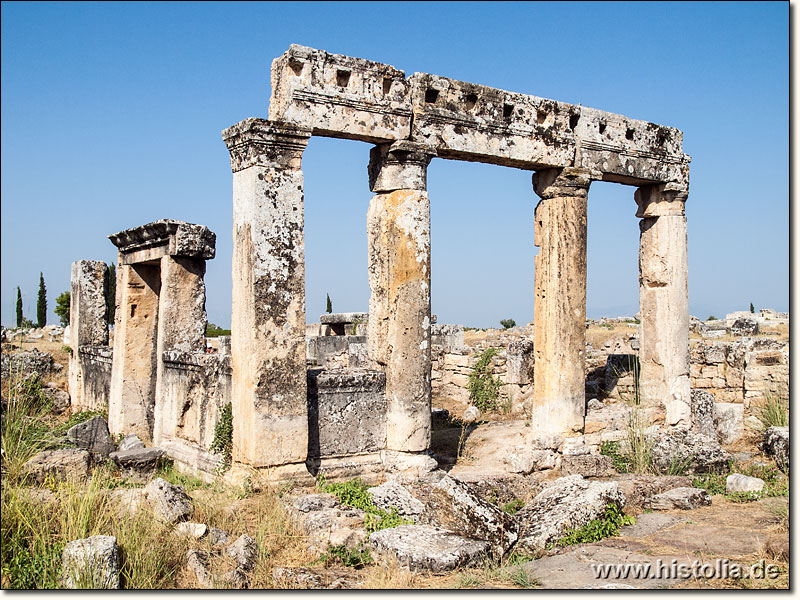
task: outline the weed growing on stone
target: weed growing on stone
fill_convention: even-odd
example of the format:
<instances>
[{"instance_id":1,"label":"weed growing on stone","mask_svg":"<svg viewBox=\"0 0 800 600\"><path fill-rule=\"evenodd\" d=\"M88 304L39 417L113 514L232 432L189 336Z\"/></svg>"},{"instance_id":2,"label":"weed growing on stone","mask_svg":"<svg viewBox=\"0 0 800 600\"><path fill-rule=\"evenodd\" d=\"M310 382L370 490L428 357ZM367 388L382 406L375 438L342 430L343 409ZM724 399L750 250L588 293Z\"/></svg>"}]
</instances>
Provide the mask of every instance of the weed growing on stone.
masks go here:
<instances>
[{"instance_id":1,"label":"weed growing on stone","mask_svg":"<svg viewBox=\"0 0 800 600\"><path fill-rule=\"evenodd\" d=\"M525 506L525 502L522 499L517 498L501 506L501 510L509 514L513 515L517 513L521 509Z\"/></svg>"},{"instance_id":2,"label":"weed growing on stone","mask_svg":"<svg viewBox=\"0 0 800 600\"><path fill-rule=\"evenodd\" d=\"M344 545L329 546L328 550L320 556L317 562L325 565L326 567L332 564L340 564L346 567L359 568L366 566L373 563L369 548L364 546L363 542L354 548L349 549Z\"/></svg>"},{"instance_id":3,"label":"weed growing on stone","mask_svg":"<svg viewBox=\"0 0 800 600\"><path fill-rule=\"evenodd\" d=\"M620 527L635 524L635 519L631 516L625 515L616 504L610 503L606 505L604 515L599 519L595 519L580 528L569 531L556 542L556 545L563 547L578 544L595 542L618 534Z\"/></svg>"},{"instance_id":4,"label":"weed growing on stone","mask_svg":"<svg viewBox=\"0 0 800 600\"><path fill-rule=\"evenodd\" d=\"M360 509L366 512L364 523L366 530L370 533L384 529L391 528L406 524L414 524L413 520L406 519L400 516L395 507L391 507L387 510L380 509L374 503L368 491L368 487L359 477L348 482L330 483L321 475L318 481L318 487L324 492L334 494L345 505Z\"/></svg>"},{"instance_id":5,"label":"weed growing on stone","mask_svg":"<svg viewBox=\"0 0 800 600\"><path fill-rule=\"evenodd\" d=\"M468 387L471 403L483 412L497 410L499 406L497 402L500 388L502 384L501 380L492 376L492 358L497 355L499 349L490 347L484 350L470 373L468 383Z\"/></svg>"},{"instance_id":6,"label":"weed growing on stone","mask_svg":"<svg viewBox=\"0 0 800 600\"><path fill-rule=\"evenodd\" d=\"M788 396L765 391L763 403L756 409L756 415L764 429L775 426L782 427L789 425L789 401Z\"/></svg>"},{"instance_id":7,"label":"weed growing on stone","mask_svg":"<svg viewBox=\"0 0 800 600\"><path fill-rule=\"evenodd\" d=\"M219 467L221 472L225 472L230 468L232 456L233 424L232 404L228 403L223 408L220 414L220 418L215 427L214 438L210 447L210 452L219 454L223 457Z\"/></svg>"},{"instance_id":8,"label":"weed growing on stone","mask_svg":"<svg viewBox=\"0 0 800 600\"><path fill-rule=\"evenodd\" d=\"M540 581L527 573L523 568L517 568L509 575L509 580L517 586L524 589L528 589L538 587L542 584Z\"/></svg>"}]
</instances>

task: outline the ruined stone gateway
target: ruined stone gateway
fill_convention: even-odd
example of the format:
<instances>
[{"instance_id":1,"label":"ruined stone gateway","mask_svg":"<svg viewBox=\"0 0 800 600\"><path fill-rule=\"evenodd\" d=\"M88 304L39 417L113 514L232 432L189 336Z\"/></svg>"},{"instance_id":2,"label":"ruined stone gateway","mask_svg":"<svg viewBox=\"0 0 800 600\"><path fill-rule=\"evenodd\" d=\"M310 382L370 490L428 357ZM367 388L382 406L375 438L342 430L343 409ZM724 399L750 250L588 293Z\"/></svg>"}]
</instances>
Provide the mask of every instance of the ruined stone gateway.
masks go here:
<instances>
[{"instance_id":1,"label":"ruined stone gateway","mask_svg":"<svg viewBox=\"0 0 800 600\"><path fill-rule=\"evenodd\" d=\"M529 448L559 449L583 434L585 415L585 348L587 200L592 181L608 181L633 186L640 220L641 396L665 403L667 426L687 429L691 424L686 218L690 158L683 153L680 130L590 108L420 73L410 75L384 64L294 45L273 63L269 119L249 118L223 131L233 170L233 293L230 355L199 359L205 323L204 259L213 258L213 234L199 226L164 221L110 236L121 252L108 420L113 433L135 433L161 443L179 464L198 473L210 471L209 435L224 403L232 402L234 470L256 468L277 479L325 472L333 476L379 474L436 467L431 456L431 346L430 201L426 188L427 167L433 158L483 162L531 171L533 192L539 197L532 226L539 253L535 260L535 374ZM345 368L320 370L307 362L302 154L312 134L370 142L367 174L372 196L366 215L369 259L370 313L354 343L367 350ZM81 358L106 342L88 328L75 344ZM197 374L195 384L173 373L178 369ZM83 298L73 285L73 304Z\"/></svg>"}]
</instances>

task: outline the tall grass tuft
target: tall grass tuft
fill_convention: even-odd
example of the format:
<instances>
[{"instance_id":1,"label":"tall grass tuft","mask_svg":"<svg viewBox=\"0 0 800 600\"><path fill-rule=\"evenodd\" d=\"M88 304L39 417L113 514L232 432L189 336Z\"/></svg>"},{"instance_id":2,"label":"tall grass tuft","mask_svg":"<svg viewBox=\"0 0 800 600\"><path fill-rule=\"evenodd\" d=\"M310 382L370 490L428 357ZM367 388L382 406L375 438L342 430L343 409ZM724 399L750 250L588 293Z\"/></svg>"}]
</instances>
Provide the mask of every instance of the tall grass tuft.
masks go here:
<instances>
[{"instance_id":1,"label":"tall grass tuft","mask_svg":"<svg viewBox=\"0 0 800 600\"><path fill-rule=\"evenodd\" d=\"M775 426L782 427L789 425L789 400L788 395L780 394L768 391L764 393L764 399L760 406L756 409L756 415L764 429Z\"/></svg>"}]
</instances>

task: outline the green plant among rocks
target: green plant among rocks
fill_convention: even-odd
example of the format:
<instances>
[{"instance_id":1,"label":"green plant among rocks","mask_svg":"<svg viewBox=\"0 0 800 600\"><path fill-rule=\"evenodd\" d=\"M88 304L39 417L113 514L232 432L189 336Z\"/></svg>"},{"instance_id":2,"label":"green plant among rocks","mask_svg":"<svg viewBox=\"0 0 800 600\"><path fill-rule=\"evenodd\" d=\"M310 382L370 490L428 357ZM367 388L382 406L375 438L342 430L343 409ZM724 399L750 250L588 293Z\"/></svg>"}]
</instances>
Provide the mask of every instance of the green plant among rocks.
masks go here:
<instances>
[{"instance_id":1,"label":"green plant among rocks","mask_svg":"<svg viewBox=\"0 0 800 600\"><path fill-rule=\"evenodd\" d=\"M211 445L208 451L222 455L222 460L220 467L220 472L226 472L231 467L233 438L233 425L232 404L228 403L223 408L220 414L220 417L215 427L214 437Z\"/></svg>"},{"instance_id":2,"label":"green plant among rocks","mask_svg":"<svg viewBox=\"0 0 800 600\"><path fill-rule=\"evenodd\" d=\"M350 549L343 545L329 546L328 550L319 557L316 562L323 564L327 567L333 564L340 564L346 567L355 568L360 568L374 563L368 547L362 542L354 548Z\"/></svg>"},{"instance_id":3,"label":"green plant among rocks","mask_svg":"<svg viewBox=\"0 0 800 600\"><path fill-rule=\"evenodd\" d=\"M763 402L760 406L756 408L756 416L761 423L764 430L770 427L784 427L789 425L789 400L788 395L779 394L771 392L765 392Z\"/></svg>"},{"instance_id":4,"label":"green plant among rocks","mask_svg":"<svg viewBox=\"0 0 800 600\"><path fill-rule=\"evenodd\" d=\"M471 403L483 412L490 411L494 411L498 409L498 401L499 391L502 384L501 380L492 376L492 360L498 353L498 349L490 347L484 350L470 373L468 383L468 387Z\"/></svg>"},{"instance_id":5,"label":"green plant among rocks","mask_svg":"<svg viewBox=\"0 0 800 600\"><path fill-rule=\"evenodd\" d=\"M618 535L619 531L622 526L631 525L635 523L635 519L631 516L624 514L616 504L610 503L606 505L606 509L602 517L598 519L594 519L582 527L577 529L570 530L556 542L556 545L563 547L578 544L595 542L608 537Z\"/></svg>"},{"instance_id":6,"label":"green plant among rocks","mask_svg":"<svg viewBox=\"0 0 800 600\"><path fill-rule=\"evenodd\" d=\"M364 522L365 528L369 533L406 524L414 524L413 520L406 519L399 515L395 507L391 507L387 510L380 509L374 503L368 491L368 487L359 477L347 482L328 483L323 475L318 478L318 486L323 492L334 494L342 504L363 510L366 514Z\"/></svg>"}]
</instances>

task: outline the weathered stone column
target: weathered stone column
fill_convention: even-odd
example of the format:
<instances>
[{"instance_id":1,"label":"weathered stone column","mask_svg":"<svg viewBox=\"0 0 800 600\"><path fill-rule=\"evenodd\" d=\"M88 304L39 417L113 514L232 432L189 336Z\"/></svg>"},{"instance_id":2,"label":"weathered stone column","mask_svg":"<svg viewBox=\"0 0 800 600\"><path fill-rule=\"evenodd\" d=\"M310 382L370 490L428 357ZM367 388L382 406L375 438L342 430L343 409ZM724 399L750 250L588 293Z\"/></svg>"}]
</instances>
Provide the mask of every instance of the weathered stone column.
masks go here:
<instances>
[{"instance_id":1,"label":"weathered stone column","mask_svg":"<svg viewBox=\"0 0 800 600\"><path fill-rule=\"evenodd\" d=\"M143 440L151 440L153 431L157 372L157 341L159 297L161 283L158 263L125 264L121 251L118 260L117 277L114 346L108 420L110 433L136 434Z\"/></svg>"},{"instance_id":2,"label":"weathered stone column","mask_svg":"<svg viewBox=\"0 0 800 600\"><path fill-rule=\"evenodd\" d=\"M664 403L666 410L666 424L672 426L691 427L691 407L689 373L689 326L687 234L685 211L685 203L688 193L684 185L658 184L639 188L635 194L640 222L639 270L641 327L639 388L641 401L647 404Z\"/></svg>"},{"instance_id":3,"label":"weathered stone column","mask_svg":"<svg viewBox=\"0 0 800 600\"><path fill-rule=\"evenodd\" d=\"M71 268L70 317L70 338L71 356L69 362L69 388L71 409L74 413L83 410L96 410L104 407L94 406L90 399L84 398L83 377L80 355L80 346L108 346L107 309L105 295L108 269L103 261L81 260L72 263Z\"/></svg>"},{"instance_id":4,"label":"weathered stone column","mask_svg":"<svg viewBox=\"0 0 800 600\"><path fill-rule=\"evenodd\" d=\"M275 466L306 461L308 445L308 423L305 345L305 287L303 181L301 159L311 131L259 119L248 119L223 131L223 138L230 152L233 175L233 281L231 349L232 355L232 405L234 421L233 460L256 467Z\"/></svg>"},{"instance_id":5,"label":"weathered stone column","mask_svg":"<svg viewBox=\"0 0 800 600\"><path fill-rule=\"evenodd\" d=\"M159 298L157 345L156 353L159 358L157 362L156 404L153 439L156 445L160 444L164 435L175 435L175 424L179 421L181 407L171 406L165 401L164 386L164 369L163 352L168 351L177 351L195 353L205 352L205 340L207 317L205 308L206 292L204 281L206 262L204 258L174 256L166 255L160 259L161 277L161 288Z\"/></svg>"},{"instance_id":6,"label":"weathered stone column","mask_svg":"<svg viewBox=\"0 0 800 600\"><path fill-rule=\"evenodd\" d=\"M569 437L583 433L585 413L585 349L587 214L587 199L590 177L588 170L576 168L541 170L533 175L533 187L540 200L535 209L535 245L541 249L535 259L534 345L535 369L531 432L533 438Z\"/></svg>"},{"instance_id":7,"label":"weathered stone column","mask_svg":"<svg viewBox=\"0 0 800 600\"><path fill-rule=\"evenodd\" d=\"M367 342L369 358L385 368L387 408L387 450L403 452L420 452L429 449L431 432L430 263L430 207L426 189L427 166L436 151L420 144L409 142L397 142L374 147L370 155L369 173L371 190L376 193L369 205L367 222L370 298Z\"/></svg>"}]
</instances>

